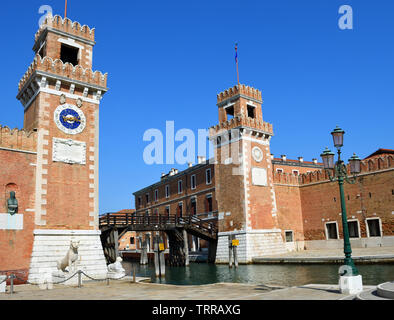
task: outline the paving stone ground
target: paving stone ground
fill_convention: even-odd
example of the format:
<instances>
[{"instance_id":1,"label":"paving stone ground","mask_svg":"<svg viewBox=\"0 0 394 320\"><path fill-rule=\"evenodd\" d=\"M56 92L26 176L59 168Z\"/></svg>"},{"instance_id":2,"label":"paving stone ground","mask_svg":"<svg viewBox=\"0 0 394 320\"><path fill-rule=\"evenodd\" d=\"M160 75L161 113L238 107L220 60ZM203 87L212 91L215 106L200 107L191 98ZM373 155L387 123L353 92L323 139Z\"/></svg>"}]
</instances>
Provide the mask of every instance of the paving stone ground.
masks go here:
<instances>
[{"instance_id":1,"label":"paving stone ground","mask_svg":"<svg viewBox=\"0 0 394 320\"><path fill-rule=\"evenodd\" d=\"M16 286L14 295L0 293L0 300L230 300L333 300L344 299L348 295L341 294L338 290L338 286L334 285L324 285L314 284L297 287L269 287L260 285L221 283L209 285L193 286L181 286L146 283L133 283L129 281L118 281L116 282L111 282L108 287L105 282L97 283L84 283L82 288L72 287L67 287L60 285L55 285L53 290L40 290L38 286L26 285ZM375 287L365 287L365 289L373 288Z\"/></svg>"}]
</instances>

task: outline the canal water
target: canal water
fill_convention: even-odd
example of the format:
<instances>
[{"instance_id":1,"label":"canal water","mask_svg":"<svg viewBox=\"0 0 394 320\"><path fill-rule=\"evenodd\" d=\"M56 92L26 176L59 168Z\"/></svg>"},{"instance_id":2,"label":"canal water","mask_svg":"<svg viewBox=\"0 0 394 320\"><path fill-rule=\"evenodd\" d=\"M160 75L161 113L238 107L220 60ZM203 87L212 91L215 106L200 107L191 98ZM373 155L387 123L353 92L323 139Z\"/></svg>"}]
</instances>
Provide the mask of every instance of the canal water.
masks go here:
<instances>
[{"instance_id":1,"label":"canal water","mask_svg":"<svg viewBox=\"0 0 394 320\"><path fill-rule=\"evenodd\" d=\"M166 266L166 276L162 279L156 279L153 264L141 266L138 261L123 261L123 265L128 275L132 274L134 267L138 276L151 278L152 282L179 285L196 285L218 283L223 282L257 284L287 286L298 286L308 284L338 284L338 270L341 265L292 265L288 264L274 265L240 265L236 270L233 266L232 270L226 265L216 265L204 263L191 263L189 267L170 267ZM386 264L376 264L372 265L358 265L357 267L363 278L363 285L376 285L385 282L394 280L394 265Z\"/></svg>"}]
</instances>

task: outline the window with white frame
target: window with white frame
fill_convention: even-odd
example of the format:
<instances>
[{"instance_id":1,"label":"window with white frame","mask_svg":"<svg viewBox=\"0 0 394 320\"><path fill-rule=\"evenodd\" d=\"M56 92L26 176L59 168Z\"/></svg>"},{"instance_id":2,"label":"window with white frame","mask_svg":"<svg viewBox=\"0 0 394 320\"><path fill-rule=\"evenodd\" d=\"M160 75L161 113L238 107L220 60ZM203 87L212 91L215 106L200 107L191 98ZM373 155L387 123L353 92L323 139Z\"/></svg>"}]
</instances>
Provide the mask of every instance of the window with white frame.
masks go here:
<instances>
[{"instance_id":1,"label":"window with white frame","mask_svg":"<svg viewBox=\"0 0 394 320\"><path fill-rule=\"evenodd\" d=\"M180 194L184 191L183 190L182 180L179 180L178 183L178 194Z\"/></svg>"},{"instance_id":2,"label":"window with white frame","mask_svg":"<svg viewBox=\"0 0 394 320\"><path fill-rule=\"evenodd\" d=\"M276 171L278 173L283 173L284 172L283 169L279 168L277 168Z\"/></svg>"},{"instance_id":3,"label":"window with white frame","mask_svg":"<svg viewBox=\"0 0 394 320\"><path fill-rule=\"evenodd\" d=\"M368 236L371 237L379 237L381 236L381 232L380 219L378 218L367 218L367 222Z\"/></svg>"},{"instance_id":4,"label":"window with white frame","mask_svg":"<svg viewBox=\"0 0 394 320\"><path fill-rule=\"evenodd\" d=\"M212 183L212 179L211 170L210 168L206 170L206 184L208 185Z\"/></svg>"},{"instance_id":5,"label":"window with white frame","mask_svg":"<svg viewBox=\"0 0 394 320\"><path fill-rule=\"evenodd\" d=\"M286 231L285 232L285 236L286 242L291 242L295 241L293 239L293 231L289 230L288 230Z\"/></svg>"},{"instance_id":6,"label":"window with white frame","mask_svg":"<svg viewBox=\"0 0 394 320\"><path fill-rule=\"evenodd\" d=\"M167 185L166 184L165 189L166 198L169 198L170 196L170 187L171 186Z\"/></svg>"},{"instance_id":7,"label":"window with white frame","mask_svg":"<svg viewBox=\"0 0 394 320\"><path fill-rule=\"evenodd\" d=\"M165 213L166 215L170 215L170 206L166 206L165 209Z\"/></svg>"},{"instance_id":8,"label":"window with white frame","mask_svg":"<svg viewBox=\"0 0 394 320\"><path fill-rule=\"evenodd\" d=\"M326 231L327 239L338 239L338 235L337 222L329 222L327 223L326 224Z\"/></svg>"},{"instance_id":9,"label":"window with white frame","mask_svg":"<svg viewBox=\"0 0 394 320\"><path fill-rule=\"evenodd\" d=\"M196 189L196 175L192 175L191 178L191 188L192 190Z\"/></svg>"},{"instance_id":10,"label":"window with white frame","mask_svg":"<svg viewBox=\"0 0 394 320\"><path fill-rule=\"evenodd\" d=\"M156 189L154 193L154 200L157 201L158 201L158 189Z\"/></svg>"},{"instance_id":11,"label":"window with white frame","mask_svg":"<svg viewBox=\"0 0 394 320\"><path fill-rule=\"evenodd\" d=\"M206 212L209 213L213 211L213 205L212 198L212 194L208 194L206 197Z\"/></svg>"},{"instance_id":12,"label":"window with white frame","mask_svg":"<svg viewBox=\"0 0 394 320\"><path fill-rule=\"evenodd\" d=\"M352 238L359 238L359 225L358 220L350 220L352 221L348 221L348 225L349 237Z\"/></svg>"},{"instance_id":13,"label":"window with white frame","mask_svg":"<svg viewBox=\"0 0 394 320\"><path fill-rule=\"evenodd\" d=\"M299 175L299 171L298 170L294 170L292 171L293 175L298 176Z\"/></svg>"}]
</instances>

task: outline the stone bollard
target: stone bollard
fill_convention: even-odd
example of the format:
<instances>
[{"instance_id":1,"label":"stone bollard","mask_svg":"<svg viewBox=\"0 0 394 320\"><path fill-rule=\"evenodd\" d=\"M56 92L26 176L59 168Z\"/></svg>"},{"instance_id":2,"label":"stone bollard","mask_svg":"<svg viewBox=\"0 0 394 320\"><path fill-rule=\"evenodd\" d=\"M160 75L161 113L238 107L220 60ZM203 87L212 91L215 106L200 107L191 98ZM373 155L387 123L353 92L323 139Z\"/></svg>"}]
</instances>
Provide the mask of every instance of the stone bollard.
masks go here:
<instances>
[{"instance_id":1,"label":"stone bollard","mask_svg":"<svg viewBox=\"0 0 394 320\"><path fill-rule=\"evenodd\" d=\"M154 257L155 271L156 277L165 277L165 270L164 251L164 247L163 240L160 236L156 236L155 238L154 245Z\"/></svg>"},{"instance_id":2,"label":"stone bollard","mask_svg":"<svg viewBox=\"0 0 394 320\"><path fill-rule=\"evenodd\" d=\"M38 281L39 287L42 290L52 290L53 288L53 278L51 269L47 268L40 268L39 271L40 276Z\"/></svg>"}]
</instances>

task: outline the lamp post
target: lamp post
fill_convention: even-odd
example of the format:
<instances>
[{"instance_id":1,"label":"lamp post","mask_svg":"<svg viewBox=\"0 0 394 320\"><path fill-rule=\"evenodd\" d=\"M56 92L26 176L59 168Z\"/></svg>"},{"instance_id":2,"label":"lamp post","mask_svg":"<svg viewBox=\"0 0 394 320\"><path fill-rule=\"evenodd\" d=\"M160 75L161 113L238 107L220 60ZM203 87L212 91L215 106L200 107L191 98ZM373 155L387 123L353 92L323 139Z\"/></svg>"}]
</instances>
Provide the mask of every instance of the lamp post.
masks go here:
<instances>
[{"instance_id":1,"label":"lamp post","mask_svg":"<svg viewBox=\"0 0 394 320\"><path fill-rule=\"evenodd\" d=\"M352 177L348 176L347 168L344 162L341 158L341 148L343 145L343 137L345 132L337 126L331 133L334 141L334 146L337 148L338 158L334 165L334 153L327 148L323 152L321 155L323 162L324 168L327 172L331 181L338 181L341 204L341 209L344 243L344 252L345 256L344 263L347 268L343 269L344 273L340 276L358 276L359 274L351 256L352 251L350 242L347 218L345 201L344 190L343 186L345 181L353 185L356 181L356 175L361 172L360 167L361 159L355 154L349 159L350 169L350 173L354 176ZM332 177L329 171L333 170L334 175Z\"/></svg>"}]
</instances>

